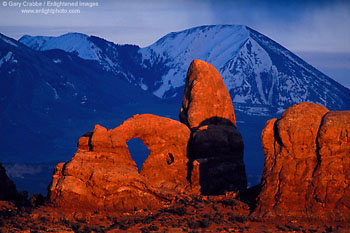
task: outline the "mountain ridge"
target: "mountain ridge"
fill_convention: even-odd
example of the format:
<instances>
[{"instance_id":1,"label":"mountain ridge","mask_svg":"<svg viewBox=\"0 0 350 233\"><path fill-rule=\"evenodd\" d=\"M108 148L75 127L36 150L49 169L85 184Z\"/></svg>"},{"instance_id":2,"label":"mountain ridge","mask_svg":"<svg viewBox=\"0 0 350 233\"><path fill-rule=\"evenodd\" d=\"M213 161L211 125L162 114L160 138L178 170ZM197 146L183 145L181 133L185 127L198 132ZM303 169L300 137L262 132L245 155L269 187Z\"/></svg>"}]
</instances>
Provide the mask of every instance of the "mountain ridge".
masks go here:
<instances>
[{"instance_id":1,"label":"mountain ridge","mask_svg":"<svg viewBox=\"0 0 350 233\"><path fill-rule=\"evenodd\" d=\"M186 68L193 59L199 59L204 60L214 65L222 75L227 88L235 105L238 110L249 111L253 114L274 114L282 111L292 104L303 102L313 102L322 104L333 110L338 110L350 108L350 102L347 98L350 94L350 90L328 77L276 42L256 31L244 25L205 25L176 32L172 32L164 36L149 46L141 48L135 45L131 54L122 45L118 45L104 40L96 47L107 48L114 52L105 57L105 67L113 67L114 72L122 75L125 79L144 90L151 92L158 97L167 100L173 99L178 102L184 87L186 72ZM121 60L120 51L122 47L125 52ZM133 69L127 67L121 63L126 61ZM254 111L257 106L264 111ZM19 41L26 43L22 37Z\"/></svg>"}]
</instances>

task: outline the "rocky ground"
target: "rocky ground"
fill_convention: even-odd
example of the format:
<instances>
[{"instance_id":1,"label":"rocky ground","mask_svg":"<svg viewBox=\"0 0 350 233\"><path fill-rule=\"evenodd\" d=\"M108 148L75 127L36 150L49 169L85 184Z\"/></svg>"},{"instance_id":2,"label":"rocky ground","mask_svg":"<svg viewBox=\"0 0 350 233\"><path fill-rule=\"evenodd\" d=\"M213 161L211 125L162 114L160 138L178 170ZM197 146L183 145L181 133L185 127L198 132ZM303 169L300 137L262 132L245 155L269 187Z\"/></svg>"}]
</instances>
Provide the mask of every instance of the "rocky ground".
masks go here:
<instances>
[{"instance_id":1,"label":"rocky ground","mask_svg":"<svg viewBox=\"0 0 350 233\"><path fill-rule=\"evenodd\" d=\"M70 232L311 232L350 232L350 223L342 222L328 222L309 219L284 218L276 219L263 219L250 214L254 205L243 197L228 194L217 196L203 196L188 198L167 203L160 210L137 209L127 212L112 212L98 211L90 212L68 209L56 208L49 204L34 207L29 204L21 207L10 202L0 201L0 232Z\"/></svg>"}]
</instances>

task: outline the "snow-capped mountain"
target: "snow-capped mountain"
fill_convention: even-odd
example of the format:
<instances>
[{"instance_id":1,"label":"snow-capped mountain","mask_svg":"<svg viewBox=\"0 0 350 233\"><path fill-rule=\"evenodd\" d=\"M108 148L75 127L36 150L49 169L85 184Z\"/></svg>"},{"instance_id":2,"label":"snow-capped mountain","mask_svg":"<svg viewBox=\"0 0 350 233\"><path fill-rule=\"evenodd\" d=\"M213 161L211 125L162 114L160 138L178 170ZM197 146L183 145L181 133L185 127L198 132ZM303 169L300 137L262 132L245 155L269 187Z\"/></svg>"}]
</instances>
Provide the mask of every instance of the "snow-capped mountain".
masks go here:
<instances>
[{"instance_id":1,"label":"snow-capped mountain","mask_svg":"<svg viewBox=\"0 0 350 233\"><path fill-rule=\"evenodd\" d=\"M54 49L58 49L75 54L83 59L97 61L104 70L126 79L130 82L134 82L134 77L121 66L124 62L123 55L125 50L127 49L130 56L140 48L138 46L128 45L118 45L95 36L89 36L79 33L68 33L57 37L41 36L33 36L25 35L18 41L37 51L46 51Z\"/></svg>"},{"instance_id":2,"label":"snow-capped mountain","mask_svg":"<svg viewBox=\"0 0 350 233\"><path fill-rule=\"evenodd\" d=\"M350 107L350 90L344 87L320 72L274 41L246 26L220 25L222 26L203 26L168 34L149 47L143 48L139 51L142 55L144 66L162 63L167 69L160 79L155 81L153 94L161 98L169 98L181 95L188 66L193 59L201 59L214 65L221 74L228 89L234 103L240 106L261 106L274 108L277 112L295 103L308 101L322 104L331 109L342 109ZM258 108L260 112L265 109Z\"/></svg>"},{"instance_id":3,"label":"snow-capped mountain","mask_svg":"<svg viewBox=\"0 0 350 233\"><path fill-rule=\"evenodd\" d=\"M30 47L39 50L47 50L56 48L75 53L82 58L98 60L105 70L110 70L122 76L132 83L146 90L163 99L177 99L181 102L185 81L186 73L190 63L194 59L201 59L214 65L221 74L233 100L235 107L253 114L271 114L279 112L293 104L306 101L320 103L333 110L350 108L350 90L337 83L277 43L249 27L237 25L216 25L197 27L182 31L170 33L148 47L140 48L136 46L126 47L112 43L96 37L79 34L68 34L58 37L33 37L25 36L19 40Z\"/></svg>"}]
</instances>

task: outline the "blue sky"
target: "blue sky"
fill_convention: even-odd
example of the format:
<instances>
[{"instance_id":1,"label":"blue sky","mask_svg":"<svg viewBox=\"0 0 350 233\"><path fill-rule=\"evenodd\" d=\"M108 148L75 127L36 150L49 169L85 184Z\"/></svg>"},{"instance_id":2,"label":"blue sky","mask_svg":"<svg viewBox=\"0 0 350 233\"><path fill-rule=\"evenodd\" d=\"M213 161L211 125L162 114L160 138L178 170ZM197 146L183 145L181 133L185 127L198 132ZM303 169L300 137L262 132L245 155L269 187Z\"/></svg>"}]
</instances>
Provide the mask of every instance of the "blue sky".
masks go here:
<instances>
[{"instance_id":1,"label":"blue sky","mask_svg":"<svg viewBox=\"0 0 350 233\"><path fill-rule=\"evenodd\" d=\"M0 0L0 32L16 39L20 38L23 34L38 35L58 35L69 32L80 32L101 37L116 43L138 44L142 47L148 46L167 33L201 25L214 24L244 24L264 34L295 53L317 68L346 86L350 88L350 42L350 1L332 0L283 0L189 0L81 0L87 2L96 2L100 5L96 7L79 7L80 14L25 14L20 12L26 7L20 7L9 6L10 1ZM24 2L20 0L11 2ZM73 7L60 7L69 9ZM8 6L3 6L5 1ZM70 2L75 0L66 1L62 2Z\"/></svg>"}]
</instances>

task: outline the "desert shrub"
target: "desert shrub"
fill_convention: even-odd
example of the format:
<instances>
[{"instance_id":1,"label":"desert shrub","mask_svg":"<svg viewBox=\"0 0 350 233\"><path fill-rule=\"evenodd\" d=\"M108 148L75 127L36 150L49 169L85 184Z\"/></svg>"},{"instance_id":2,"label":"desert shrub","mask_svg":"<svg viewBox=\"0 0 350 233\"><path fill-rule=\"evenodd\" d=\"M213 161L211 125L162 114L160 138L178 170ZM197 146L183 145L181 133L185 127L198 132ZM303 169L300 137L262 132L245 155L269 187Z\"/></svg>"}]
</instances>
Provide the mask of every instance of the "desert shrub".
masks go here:
<instances>
[{"instance_id":1,"label":"desert shrub","mask_svg":"<svg viewBox=\"0 0 350 233\"><path fill-rule=\"evenodd\" d=\"M300 229L300 227L295 226L291 224L285 224L285 227L290 231L299 231Z\"/></svg>"},{"instance_id":2,"label":"desert shrub","mask_svg":"<svg viewBox=\"0 0 350 233\"><path fill-rule=\"evenodd\" d=\"M157 231L160 229L158 227L152 224L153 225L147 226L149 227L144 227L140 229L142 233L147 233Z\"/></svg>"},{"instance_id":3,"label":"desert shrub","mask_svg":"<svg viewBox=\"0 0 350 233\"><path fill-rule=\"evenodd\" d=\"M227 200L222 200L221 203L224 207L228 207L228 206L232 207L237 205L237 201L233 199L225 199Z\"/></svg>"},{"instance_id":4,"label":"desert shrub","mask_svg":"<svg viewBox=\"0 0 350 233\"><path fill-rule=\"evenodd\" d=\"M106 228L104 226L96 225L97 226L93 226L89 227L90 232L89 230L89 232L104 233L106 232Z\"/></svg>"},{"instance_id":5,"label":"desert shrub","mask_svg":"<svg viewBox=\"0 0 350 233\"><path fill-rule=\"evenodd\" d=\"M44 205L46 199L45 198L42 194L33 194L30 199L29 201L31 206L33 207L37 207L43 205Z\"/></svg>"},{"instance_id":6,"label":"desert shrub","mask_svg":"<svg viewBox=\"0 0 350 233\"><path fill-rule=\"evenodd\" d=\"M83 229L83 227L81 223L72 223L70 227L71 227L72 230L76 233L80 233Z\"/></svg>"},{"instance_id":7,"label":"desert shrub","mask_svg":"<svg viewBox=\"0 0 350 233\"><path fill-rule=\"evenodd\" d=\"M151 223L153 219L149 217L147 217L143 219L142 222L143 224L147 224Z\"/></svg>"},{"instance_id":8,"label":"desert shrub","mask_svg":"<svg viewBox=\"0 0 350 233\"><path fill-rule=\"evenodd\" d=\"M21 224L17 222L13 222L13 228L14 228L18 229L22 231L26 229L21 225Z\"/></svg>"},{"instance_id":9,"label":"desert shrub","mask_svg":"<svg viewBox=\"0 0 350 233\"><path fill-rule=\"evenodd\" d=\"M119 225L119 229L124 230L128 230L131 226L131 224L125 223L127 224L123 224Z\"/></svg>"},{"instance_id":10,"label":"desert shrub","mask_svg":"<svg viewBox=\"0 0 350 233\"><path fill-rule=\"evenodd\" d=\"M142 219L139 219L139 222L142 222L145 226L145 224L149 224L158 218L159 215L150 215L152 216L148 216ZM136 221L138 221L137 219Z\"/></svg>"},{"instance_id":11,"label":"desert shrub","mask_svg":"<svg viewBox=\"0 0 350 233\"><path fill-rule=\"evenodd\" d=\"M158 227L154 225L151 225L147 228L151 231L157 231L160 229Z\"/></svg>"},{"instance_id":12,"label":"desert shrub","mask_svg":"<svg viewBox=\"0 0 350 233\"><path fill-rule=\"evenodd\" d=\"M108 230L118 228L122 230L127 230L131 227L135 225L134 220L130 219L123 219L119 221L114 220L116 221L111 225L107 228L110 229Z\"/></svg>"},{"instance_id":13,"label":"desert shrub","mask_svg":"<svg viewBox=\"0 0 350 233\"><path fill-rule=\"evenodd\" d=\"M182 225L180 221L174 221L170 223L171 226L175 228L177 227L181 227Z\"/></svg>"},{"instance_id":14,"label":"desert shrub","mask_svg":"<svg viewBox=\"0 0 350 233\"><path fill-rule=\"evenodd\" d=\"M205 199L203 202L206 204L210 204L212 202L208 199Z\"/></svg>"},{"instance_id":15,"label":"desert shrub","mask_svg":"<svg viewBox=\"0 0 350 233\"><path fill-rule=\"evenodd\" d=\"M199 224L199 222L197 221L189 221L187 224L190 229L196 229L200 227Z\"/></svg>"},{"instance_id":16,"label":"desert shrub","mask_svg":"<svg viewBox=\"0 0 350 233\"><path fill-rule=\"evenodd\" d=\"M178 207L167 209L166 211L172 214L179 215L179 216L183 216L187 214L187 208L184 206L180 206L182 207Z\"/></svg>"},{"instance_id":17,"label":"desert shrub","mask_svg":"<svg viewBox=\"0 0 350 233\"><path fill-rule=\"evenodd\" d=\"M281 231L287 231L287 228L283 227L285 226L277 225L276 228Z\"/></svg>"},{"instance_id":18,"label":"desert shrub","mask_svg":"<svg viewBox=\"0 0 350 233\"><path fill-rule=\"evenodd\" d=\"M62 221L61 219L61 224L67 227L70 227L71 226L71 222L69 220L65 219L63 219Z\"/></svg>"},{"instance_id":19,"label":"desert shrub","mask_svg":"<svg viewBox=\"0 0 350 233\"><path fill-rule=\"evenodd\" d=\"M46 231L48 229L44 226L39 226L39 230L44 231Z\"/></svg>"},{"instance_id":20,"label":"desert shrub","mask_svg":"<svg viewBox=\"0 0 350 233\"><path fill-rule=\"evenodd\" d=\"M212 221L209 219L204 219L197 221L199 222L199 226L202 228L206 228L212 225Z\"/></svg>"},{"instance_id":21,"label":"desert shrub","mask_svg":"<svg viewBox=\"0 0 350 233\"><path fill-rule=\"evenodd\" d=\"M124 230L128 230L131 226L132 228L133 224L129 222L121 222L123 223L119 223L119 229Z\"/></svg>"},{"instance_id":22,"label":"desert shrub","mask_svg":"<svg viewBox=\"0 0 350 233\"><path fill-rule=\"evenodd\" d=\"M86 220L81 218L80 219L76 219L77 222L82 223L86 223Z\"/></svg>"},{"instance_id":23,"label":"desert shrub","mask_svg":"<svg viewBox=\"0 0 350 233\"><path fill-rule=\"evenodd\" d=\"M0 218L0 227L5 226L5 221L4 220Z\"/></svg>"},{"instance_id":24,"label":"desert shrub","mask_svg":"<svg viewBox=\"0 0 350 233\"><path fill-rule=\"evenodd\" d=\"M213 218L213 222L215 222L217 224L221 223L222 220L224 215L221 213L216 213Z\"/></svg>"},{"instance_id":25,"label":"desert shrub","mask_svg":"<svg viewBox=\"0 0 350 233\"><path fill-rule=\"evenodd\" d=\"M244 223L246 220L246 218L242 216L230 216L228 219L229 221L235 223L233 222L237 222Z\"/></svg>"},{"instance_id":26,"label":"desert shrub","mask_svg":"<svg viewBox=\"0 0 350 233\"><path fill-rule=\"evenodd\" d=\"M150 233L149 229L146 227L142 227L144 228L140 228L140 231L143 233Z\"/></svg>"}]
</instances>

